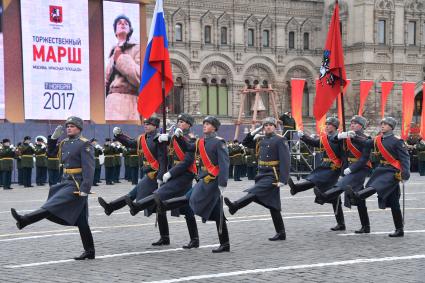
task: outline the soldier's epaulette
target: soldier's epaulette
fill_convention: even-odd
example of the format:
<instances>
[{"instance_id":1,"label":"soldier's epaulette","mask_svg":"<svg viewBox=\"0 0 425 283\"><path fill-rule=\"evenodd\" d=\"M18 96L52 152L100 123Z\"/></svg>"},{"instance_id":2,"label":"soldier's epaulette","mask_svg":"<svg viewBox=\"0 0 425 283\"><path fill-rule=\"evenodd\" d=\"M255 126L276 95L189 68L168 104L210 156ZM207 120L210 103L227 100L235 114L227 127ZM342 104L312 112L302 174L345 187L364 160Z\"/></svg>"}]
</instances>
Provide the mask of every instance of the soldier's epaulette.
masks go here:
<instances>
[{"instance_id":1,"label":"soldier's epaulette","mask_svg":"<svg viewBox=\"0 0 425 283\"><path fill-rule=\"evenodd\" d=\"M82 136L81 136L78 138L84 142L88 142L89 140L86 138Z\"/></svg>"}]
</instances>

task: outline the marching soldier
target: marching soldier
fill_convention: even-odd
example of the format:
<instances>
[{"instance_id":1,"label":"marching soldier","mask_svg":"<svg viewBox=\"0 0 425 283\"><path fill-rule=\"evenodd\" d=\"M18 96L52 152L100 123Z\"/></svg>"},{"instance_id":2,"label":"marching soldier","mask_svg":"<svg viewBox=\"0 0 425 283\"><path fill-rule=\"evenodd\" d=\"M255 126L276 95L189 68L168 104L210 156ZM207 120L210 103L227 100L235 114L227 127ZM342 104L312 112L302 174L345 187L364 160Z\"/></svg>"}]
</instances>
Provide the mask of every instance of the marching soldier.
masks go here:
<instances>
[{"instance_id":1,"label":"marching soldier","mask_svg":"<svg viewBox=\"0 0 425 283\"><path fill-rule=\"evenodd\" d=\"M337 138L347 138L348 167L343 171L344 177L340 179L336 185L328 191L324 192L316 188L314 189L317 197L318 202L322 204L336 199L340 194L348 189L348 188L356 192L363 189L363 186L366 178L370 173L372 166L370 160L370 148L364 145L364 140L370 140L372 139L364 134L364 130L367 125L367 120L361 116L355 115L351 120L349 133L340 133ZM359 234L364 233L370 233L370 224L365 200L355 201L346 194L345 195L345 206L351 209L351 205L357 206L359 216L362 227L354 232ZM354 136L357 138L352 139Z\"/></svg>"},{"instance_id":2,"label":"marching soldier","mask_svg":"<svg viewBox=\"0 0 425 283\"><path fill-rule=\"evenodd\" d=\"M192 187L192 183L197 171L195 160L195 153L187 150L186 143L190 143L189 131L194 122L194 118L188 114L182 113L177 117L177 128L169 143L172 164L168 172L165 173L162 178L163 183L152 195L133 203L131 199L128 200L132 215L150 206L158 205L157 212L165 214L159 223L160 230L168 230L168 225L165 211L162 211L163 202L173 198L177 198L182 197L185 201L185 195ZM190 237L190 243L182 247L186 249L199 248L199 239L196 221L193 212L186 207L184 210L187 225ZM158 138L158 142L163 143L168 143L169 139L169 134L161 134ZM176 209L172 211L172 216L179 216L180 210ZM161 235L161 237L165 242L169 242L169 236ZM161 225L165 227L161 229Z\"/></svg>"},{"instance_id":3,"label":"marching soldier","mask_svg":"<svg viewBox=\"0 0 425 283\"><path fill-rule=\"evenodd\" d=\"M263 127L265 135L259 142L258 169L258 174L255 179L255 185L246 190L247 194L239 200L232 202L227 198L223 198L229 209L229 213L233 215L240 209L246 206L252 202L255 202L269 209L277 235L269 239L270 241L285 240L286 234L282 217L281 212L280 190L287 182L289 174L290 164L290 158L289 151L285 138L276 134L277 120L272 117L268 117L263 120L262 129ZM261 127L252 133L244 140L254 139L256 133Z\"/></svg>"},{"instance_id":4,"label":"marching soldier","mask_svg":"<svg viewBox=\"0 0 425 283\"><path fill-rule=\"evenodd\" d=\"M8 190L12 189L11 186L11 182L13 167L13 160L15 157L15 148L10 144L10 140L8 139L3 139L3 147L0 151L1 166L2 170L2 175L1 177L4 190Z\"/></svg>"},{"instance_id":5,"label":"marching soldier","mask_svg":"<svg viewBox=\"0 0 425 283\"><path fill-rule=\"evenodd\" d=\"M46 183L47 179L47 158L46 151L47 153L46 144L47 140L45 140L45 137L38 136L37 138L36 136L35 154L36 162L36 183L38 186L42 186Z\"/></svg>"},{"instance_id":6,"label":"marching soldier","mask_svg":"<svg viewBox=\"0 0 425 283\"><path fill-rule=\"evenodd\" d=\"M137 185L139 177L139 156L137 152L137 148L127 148L128 153L129 155L128 159L129 173L130 180L132 183L132 185Z\"/></svg>"},{"instance_id":7,"label":"marching soldier","mask_svg":"<svg viewBox=\"0 0 425 283\"><path fill-rule=\"evenodd\" d=\"M34 187L31 185L32 179L32 170L34 166L33 156L35 152L34 146L31 142L31 137L27 136L24 139L24 140L20 149L21 157L21 162L23 183L24 187Z\"/></svg>"},{"instance_id":8,"label":"marching soldier","mask_svg":"<svg viewBox=\"0 0 425 283\"><path fill-rule=\"evenodd\" d=\"M395 232L388 235L391 237L404 237L404 227L403 218L399 203L400 193L399 181L404 182L410 178L410 158L404 141L394 136L393 131L396 126L397 122L393 117L385 117L381 122L381 133L372 140L368 140L364 141L365 145L370 147L379 153L380 160L380 164L372 174L364 189L355 193L351 191L350 195L360 200L364 200L375 193L378 193L378 202L379 208L384 209L390 206L395 227Z\"/></svg>"},{"instance_id":9,"label":"marching soldier","mask_svg":"<svg viewBox=\"0 0 425 283\"><path fill-rule=\"evenodd\" d=\"M115 152L114 148L111 144L111 139L106 137L103 151L104 155L104 159L105 175L106 185L113 185L114 173L114 158Z\"/></svg>"},{"instance_id":10,"label":"marching soldier","mask_svg":"<svg viewBox=\"0 0 425 283\"><path fill-rule=\"evenodd\" d=\"M230 247L229 236L224 214L223 209L223 192L227 186L230 160L226 143L222 138L217 136L217 131L220 125L220 121L215 117L211 116L207 116L203 121L203 129L204 137L196 140L196 143L190 143L185 139L179 139L184 142L183 148L187 148L187 150L195 153L195 160L197 159L196 155L200 155L200 172L199 176L200 180L193 188L186 193L185 197L179 197L165 201L161 205L168 209L186 206L189 202L190 209L197 215L201 217L204 223L209 220L215 221L216 223L220 245L217 249L212 250L213 253L230 252Z\"/></svg>"},{"instance_id":11,"label":"marching soldier","mask_svg":"<svg viewBox=\"0 0 425 283\"><path fill-rule=\"evenodd\" d=\"M53 151L48 151L46 152L47 156L47 164L48 182L50 187L57 184L60 180L60 162L58 156L58 152L56 152L52 150ZM52 138L48 135L48 139Z\"/></svg>"},{"instance_id":12,"label":"marching soldier","mask_svg":"<svg viewBox=\"0 0 425 283\"><path fill-rule=\"evenodd\" d=\"M126 199L139 201L151 195L157 189L159 184L162 184L162 177L166 169L166 145L164 144L158 143L158 128L160 124L160 119L156 117L152 117L144 120L144 125L145 133L141 135L136 139L132 139L122 133L122 129L116 126L113 130L114 136L124 145L131 148L137 148L139 154L143 154L143 168L145 175L140 181L129 193L114 200L108 203L101 197L98 198L99 204L105 209L105 214L109 216L113 212L122 208L126 205ZM163 225L163 223L167 223L166 218L164 219L165 214L158 214L158 220L161 237L159 241L152 243L153 246L162 245L169 245L169 238L168 225ZM150 207L145 213L145 215L149 216L154 212Z\"/></svg>"},{"instance_id":13,"label":"marching soldier","mask_svg":"<svg viewBox=\"0 0 425 283\"><path fill-rule=\"evenodd\" d=\"M232 146L231 154L229 154L230 160L230 162L234 169L233 176L235 181L242 181L240 178L242 174L242 170L244 155L243 157L244 151L240 144L238 140L234 140Z\"/></svg>"},{"instance_id":14,"label":"marching soldier","mask_svg":"<svg viewBox=\"0 0 425 283\"><path fill-rule=\"evenodd\" d=\"M98 186L98 183L100 183L101 170L101 166L99 158L99 156L103 154L103 150L101 146L98 143L97 139L93 138L91 140L91 145L92 145L94 149L95 163L95 170L94 175L93 186Z\"/></svg>"},{"instance_id":15,"label":"marching soldier","mask_svg":"<svg viewBox=\"0 0 425 283\"><path fill-rule=\"evenodd\" d=\"M308 145L320 148L323 153L322 163L306 177L306 181L296 184L294 184L291 178L288 179L288 183L291 189L290 191L291 195L317 187L320 191L324 192L333 187L337 182L341 174L343 151L343 142L337 138L337 130L339 126L339 120L333 116L326 119L326 133L321 133L319 138L314 138L306 136L302 131L298 132L299 138ZM331 228L332 231L343 231L346 229L341 202L339 195L336 199L332 200L333 207L337 224L335 227ZM320 203L320 201L316 198L315 202Z\"/></svg>"},{"instance_id":16,"label":"marching soldier","mask_svg":"<svg viewBox=\"0 0 425 283\"><path fill-rule=\"evenodd\" d=\"M120 155L123 151L122 145L121 144L118 140L114 139L114 141L112 144L112 145L114 149L114 173L113 182L116 183L121 183L120 180L121 164L122 166L121 159L121 155Z\"/></svg>"},{"instance_id":17,"label":"marching soldier","mask_svg":"<svg viewBox=\"0 0 425 283\"><path fill-rule=\"evenodd\" d=\"M83 120L74 116L70 116L65 123L67 138L58 144L58 139L62 134L63 128L60 124L55 130L48 142L48 151L56 152L58 150L64 169L64 173L61 183L51 187L47 201L40 209L24 215L19 215L13 207L11 210L12 215L17 222L16 225L20 229L46 218L49 220L62 225L77 226L79 230L84 249L84 251L80 256L73 258L76 260L95 259L95 251L92 234L88 222L88 197L93 181L95 162L93 148L88 140L81 136L81 132L83 128Z\"/></svg>"},{"instance_id":18,"label":"marching soldier","mask_svg":"<svg viewBox=\"0 0 425 283\"><path fill-rule=\"evenodd\" d=\"M20 141L17 145L15 152L15 158L17 162L16 162L18 174L18 185L23 185L23 172L22 165L21 160L22 162L21 155L22 144Z\"/></svg>"}]
</instances>

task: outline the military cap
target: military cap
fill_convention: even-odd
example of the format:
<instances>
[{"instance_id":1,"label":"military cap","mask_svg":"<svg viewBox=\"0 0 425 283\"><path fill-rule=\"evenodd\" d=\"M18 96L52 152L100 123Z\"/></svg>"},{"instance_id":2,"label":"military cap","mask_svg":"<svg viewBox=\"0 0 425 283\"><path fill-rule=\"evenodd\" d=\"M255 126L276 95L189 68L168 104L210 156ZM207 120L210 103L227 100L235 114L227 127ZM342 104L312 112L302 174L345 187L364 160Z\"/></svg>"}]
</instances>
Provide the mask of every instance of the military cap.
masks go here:
<instances>
[{"instance_id":1,"label":"military cap","mask_svg":"<svg viewBox=\"0 0 425 283\"><path fill-rule=\"evenodd\" d=\"M99 141L95 138L93 138L90 140L90 144L91 143L95 141Z\"/></svg>"},{"instance_id":2,"label":"military cap","mask_svg":"<svg viewBox=\"0 0 425 283\"><path fill-rule=\"evenodd\" d=\"M385 118L381 120L380 124L384 123L388 125L393 129L397 126L397 122L395 118L391 117L385 117Z\"/></svg>"},{"instance_id":3,"label":"military cap","mask_svg":"<svg viewBox=\"0 0 425 283\"><path fill-rule=\"evenodd\" d=\"M206 116L203 121L203 123L207 122L214 126L216 130L218 130L221 124L219 120L216 117L212 116Z\"/></svg>"},{"instance_id":4,"label":"military cap","mask_svg":"<svg viewBox=\"0 0 425 283\"><path fill-rule=\"evenodd\" d=\"M366 128L367 124L367 119L359 115L354 115L351 120L351 122L353 122L357 123L361 125L363 129Z\"/></svg>"},{"instance_id":5,"label":"military cap","mask_svg":"<svg viewBox=\"0 0 425 283\"><path fill-rule=\"evenodd\" d=\"M271 117L265 117L267 118L263 119L262 123L263 127L265 124L271 124L275 126L276 128L277 126L277 122L275 118Z\"/></svg>"},{"instance_id":6,"label":"military cap","mask_svg":"<svg viewBox=\"0 0 425 283\"><path fill-rule=\"evenodd\" d=\"M187 123L191 126L193 126L194 122L194 118L190 115L186 113L181 113L179 116L178 114L177 121L180 120L181 120Z\"/></svg>"},{"instance_id":7,"label":"military cap","mask_svg":"<svg viewBox=\"0 0 425 283\"><path fill-rule=\"evenodd\" d=\"M23 140L26 141L27 140L31 140L31 137L29 136L25 136Z\"/></svg>"},{"instance_id":8,"label":"military cap","mask_svg":"<svg viewBox=\"0 0 425 283\"><path fill-rule=\"evenodd\" d=\"M44 142L43 138L39 137L37 137L36 141L39 142Z\"/></svg>"},{"instance_id":9,"label":"military cap","mask_svg":"<svg viewBox=\"0 0 425 283\"><path fill-rule=\"evenodd\" d=\"M158 128L160 124L160 119L156 117L152 117L145 119L143 123L145 124L149 124L154 126Z\"/></svg>"},{"instance_id":10,"label":"military cap","mask_svg":"<svg viewBox=\"0 0 425 283\"><path fill-rule=\"evenodd\" d=\"M72 124L74 125L81 130L83 129L83 120L80 118L75 116L71 116L66 120L65 125L66 127L68 124Z\"/></svg>"},{"instance_id":11,"label":"military cap","mask_svg":"<svg viewBox=\"0 0 425 283\"><path fill-rule=\"evenodd\" d=\"M340 123L338 119L335 117L328 117L326 120L326 124L328 124L332 125L336 128L338 128Z\"/></svg>"},{"instance_id":12,"label":"military cap","mask_svg":"<svg viewBox=\"0 0 425 283\"><path fill-rule=\"evenodd\" d=\"M105 138L105 142L110 142L111 140L111 138Z\"/></svg>"},{"instance_id":13,"label":"military cap","mask_svg":"<svg viewBox=\"0 0 425 283\"><path fill-rule=\"evenodd\" d=\"M3 139L2 141L3 145L5 143L10 143L10 140L8 139Z\"/></svg>"}]
</instances>

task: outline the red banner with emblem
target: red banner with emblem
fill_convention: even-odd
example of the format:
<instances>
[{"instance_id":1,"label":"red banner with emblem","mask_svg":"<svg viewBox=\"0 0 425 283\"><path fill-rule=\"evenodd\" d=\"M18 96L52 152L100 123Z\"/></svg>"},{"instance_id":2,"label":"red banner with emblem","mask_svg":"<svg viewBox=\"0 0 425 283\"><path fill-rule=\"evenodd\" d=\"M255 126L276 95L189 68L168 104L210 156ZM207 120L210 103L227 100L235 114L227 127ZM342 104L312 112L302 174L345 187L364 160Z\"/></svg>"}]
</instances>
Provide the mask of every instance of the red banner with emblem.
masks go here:
<instances>
[{"instance_id":1,"label":"red banner with emblem","mask_svg":"<svg viewBox=\"0 0 425 283\"><path fill-rule=\"evenodd\" d=\"M402 139L406 140L409 134L410 130L411 123L413 115L414 108L414 104L415 90L416 83L412 82L403 82L402 85L402 118L401 137Z\"/></svg>"},{"instance_id":2,"label":"red banner with emblem","mask_svg":"<svg viewBox=\"0 0 425 283\"><path fill-rule=\"evenodd\" d=\"M385 108L387 99L393 87L394 83L393 81L384 81L382 82L381 83L381 91L382 89L381 96L381 118L384 118L385 114Z\"/></svg>"},{"instance_id":3,"label":"red banner with emblem","mask_svg":"<svg viewBox=\"0 0 425 283\"><path fill-rule=\"evenodd\" d=\"M363 114L364 109L363 109L370 91L374 83L374 81L368 80L361 80L360 83L360 103L359 108L358 115L362 116Z\"/></svg>"},{"instance_id":4,"label":"red banner with emblem","mask_svg":"<svg viewBox=\"0 0 425 283\"><path fill-rule=\"evenodd\" d=\"M291 110L292 116L294 119L296 123L296 129L298 130L302 130L304 129L303 125L302 116L303 98L305 82L305 79L291 79Z\"/></svg>"}]
</instances>

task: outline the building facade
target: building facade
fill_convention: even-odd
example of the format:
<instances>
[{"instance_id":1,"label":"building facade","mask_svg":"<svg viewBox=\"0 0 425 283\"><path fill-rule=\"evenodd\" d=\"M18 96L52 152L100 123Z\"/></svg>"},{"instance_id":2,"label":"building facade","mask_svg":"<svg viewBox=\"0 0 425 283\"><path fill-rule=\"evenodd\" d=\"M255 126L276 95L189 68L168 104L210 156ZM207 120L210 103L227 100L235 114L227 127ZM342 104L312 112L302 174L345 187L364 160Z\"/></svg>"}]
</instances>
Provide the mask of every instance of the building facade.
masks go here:
<instances>
[{"instance_id":1,"label":"building facade","mask_svg":"<svg viewBox=\"0 0 425 283\"><path fill-rule=\"evenodd\" d=\"M304 93L303 114L306 120L312 122L313 105L315 93L315 83L320 65L329 22L333 12L334 0L189 0L165 0L164 8L175 86L168 99L168 111L170 115L186 112L200 118L206 114L219 115L228 125L236 122L242 98L241 91L245 86L251 87L258 84L263 87L271 86L277 95L277 106L279 113L290 110L290 78L305 78L306 82ZM375 80L375 86L372 90L365 107L365 116L374 119L378 119L380 106L380 81L394 80L396 85L387 103L387 114L401 118L401 81L417 81L418 111L425 71L425 0L340 0L340 17L347 75L352 81L346 97L346 111L348 115L357 112L358 106L359 80L364 79ZM259 107L263 116L272 114L271 97L267 92L262 92ZM243 119L247 124L252 118L253 96L248 95L244 100ZM150 26L154 6L149 4L147 25Z\"/></svg>"}]
</instances>

